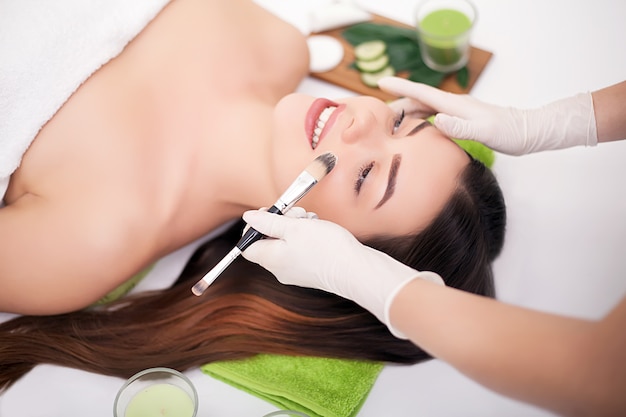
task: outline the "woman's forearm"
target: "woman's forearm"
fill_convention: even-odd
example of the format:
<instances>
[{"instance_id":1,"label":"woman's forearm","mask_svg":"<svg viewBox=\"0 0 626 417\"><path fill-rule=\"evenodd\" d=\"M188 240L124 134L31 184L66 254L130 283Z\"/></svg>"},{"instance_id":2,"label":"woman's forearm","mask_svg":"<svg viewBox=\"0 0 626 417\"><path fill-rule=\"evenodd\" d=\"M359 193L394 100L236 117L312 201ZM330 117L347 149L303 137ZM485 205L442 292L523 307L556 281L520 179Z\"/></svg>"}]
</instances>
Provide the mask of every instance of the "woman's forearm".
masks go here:
<instances>
[{"instance_id":1,"label":"woman's forearm","mask_svg":"<svg viewBox=\"0 0 626 417\"><path fill-rule=\"evenodd\" d=\"M391 323L417 344L434 356L445 361L479 383L502 394L568 415L577 416L626 415L626 400L622 394L626 382L626 301L622 302L608 317L598 323L544 313L510 305L450 288L437 286L417 279L408 285L398 294L390 311Z\"/></svg>"},{"instance_id":2,"label":"woman's forearm","mask_svg":"<svg viewBox=\"0 0 626 417\"><path fill-rule=\"evenodd\" d=\"M626 81L602 89L592 93L598 138L598 142L605 142L626 139L626 117L624 117L624 106L626 106Z\"/></svg>"}]
</instances>

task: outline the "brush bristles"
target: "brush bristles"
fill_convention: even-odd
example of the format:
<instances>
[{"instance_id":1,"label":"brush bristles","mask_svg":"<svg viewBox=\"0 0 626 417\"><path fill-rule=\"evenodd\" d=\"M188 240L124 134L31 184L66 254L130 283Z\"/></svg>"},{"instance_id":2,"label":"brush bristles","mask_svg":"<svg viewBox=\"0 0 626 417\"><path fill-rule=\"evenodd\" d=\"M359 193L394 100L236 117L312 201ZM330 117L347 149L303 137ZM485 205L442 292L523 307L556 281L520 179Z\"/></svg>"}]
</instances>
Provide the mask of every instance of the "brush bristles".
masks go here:
<instances>
[{"instance_id":1,"label":"brush bristles","mask_svg":"<svg viewBox=\"0 0 626 417\"><path fill-rule=\"evenodd\" d=\"M337 159L335 155L329 152L321 155L317 157L314 161L310 163L306 169L306 171L314 177L318 181L325 177L335 167Z\"/></svg>"}]
</instances>

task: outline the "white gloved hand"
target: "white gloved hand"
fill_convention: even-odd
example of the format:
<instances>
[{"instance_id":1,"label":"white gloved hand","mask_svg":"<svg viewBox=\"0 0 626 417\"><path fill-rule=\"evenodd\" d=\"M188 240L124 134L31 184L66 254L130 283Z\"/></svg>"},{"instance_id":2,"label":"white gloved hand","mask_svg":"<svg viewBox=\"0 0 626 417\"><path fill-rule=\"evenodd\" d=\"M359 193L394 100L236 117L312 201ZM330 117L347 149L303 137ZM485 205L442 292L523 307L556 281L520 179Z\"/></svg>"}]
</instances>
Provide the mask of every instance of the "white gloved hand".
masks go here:
<instances>
[{"instance_id":1,"label":"white gloved hand","mask_svg":"<svg viewBox=\"0 0 626 417\"><path fill-rule=\"evenodd\" d=\"M449 93L427 85L410 81L399 77L387 77L380 80L378 85L383 90L403 98L389 104L395 108L403 108L407 114L412 114L424 118L437 114L434 121L435 126L446 135L453 138L479 141L494 150L511 155L520 155L547 150L561 149L580 145L593 146L597 145L597 132L592 98L590 93L583 93L553 102L542 107L533 109L519 109L508 107L501 107L485 103L466 95Z\"/></svg>"},{"instance_id":2,"label":"white gloved hand","mask_svg":"<svg viewBox=\"0 0 626 417\"><path fill-rule=\"evenodd\" d=\"M246 249L242 254L248 260L257 263L274 274L281 283L320 289L354 301L369 311L385 324L396 337L405 338L402 334L393 328L389 321L389 309L393 300L399 291L409 282L419 277L443 285L443 280L436 273L425 271L420 272L401 263L386 254L361 244L350 232L336 224L322 220L298 207L294 207L283 216L273 214L262 211L247 211L242 217L251 226L267 236L275 238L259 240Z\"/></svg>"}]
</instances>

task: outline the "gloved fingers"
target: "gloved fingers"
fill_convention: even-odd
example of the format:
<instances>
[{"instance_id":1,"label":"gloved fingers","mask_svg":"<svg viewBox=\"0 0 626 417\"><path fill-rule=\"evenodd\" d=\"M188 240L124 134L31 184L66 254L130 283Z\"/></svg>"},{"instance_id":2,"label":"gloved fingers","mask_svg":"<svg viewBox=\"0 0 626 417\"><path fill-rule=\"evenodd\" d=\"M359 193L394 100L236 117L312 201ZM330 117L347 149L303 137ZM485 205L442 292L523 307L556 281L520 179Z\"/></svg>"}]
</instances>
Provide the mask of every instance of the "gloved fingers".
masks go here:
<instances>
[{"instance_id":1,"label":"gloved fingers","mask_svg":"<svg viewBox=\"0 0 626 417\"><path fill-rule=\"evenodd\" d=\"M266 236L280 239L284 237L285 231L288 223L298 219L289 215L279 215L260 210L249 210L244 213L242 217L245 222L252 227ZM294 212L297 216L298 211Z\"/></svg>"},{"instance_id":2,"label":"gloved fingers","mask_svg":"<svg viewBox=\"0 0 626 417\"><path fill-rule=\"evenodd\" d=\"M280 267L279 263L280 263L285 261L285 241L278 239L262 239L255 242L243 251L241 255L247 260L258 264L271 272Z\"/></svg>"},{"instance_id":3,"label":"gloved fingers","mask_svg":"<svg viewBox=\"0 0 626 417\"><path fill-rule=\"evenodd\" d=\"M301 218L316 219L318 218L317 214L312 212L308 212L303 208L298 206L294 206L285 213L284 212L284 216L291 218ZM250 228L250 224L246 224L243 230L242 235L246 233ZM268 207L263 207L258 210L264 212L268 210Z\"/></svg>"},{"instance_id":4,"label":"gloved fingers","mask_svg":"<svg viewBox=\"0 0 626 417\"><path fill-rule=\"evenodd\" d=\"M283 214L286 216L291 218L304 219L317 219L319 218L317 214L313 212L309 212L307 211L303 208L299 206L295 206Z\"/></svg>"},{"instance_id":5,"label":"gloved fingers","mask_svg":"<svg viewBox=\"0 0 626 417\"><path fill-rule=\"evenodd\" d=\"M433 110L431 114L440 113L445 113L459 115L464 115L466 107L464 97L466 96L449 93L428 85L411 81L400 77L385 77L378 81L378 86L383 90L389 93L402 97L409 97L417 101L421 102L423 106L428 106Z\"/></svg>"},{"instance_id":6,"label":"gloved fingers","mask_svg":"<svg viewBox=\"0 0 626 417\"><path fill-rule=\"evenodd\" d=\"M451 138L460 139L479 140L480 135L477 129L477 124L473 122L455 116L451 116L443 113L440 113L435 116L434 123L435 127L447 136Z\"/></svg>"},{"instance_id":7,"label":"gloved fingers","mask_svg":"<svg viewBox=\"0 0 626 417\"><path fill-rule=\"evenodd\" d=\"M285 213L283 214L287 217L294 218L305 218L307 217L307 213L305 209L299 206L294 206Z\"/></svg>"},{"instance_id":8,"label":"gloved fingers","mask_svg":"<svg viewBox=\"0 0 626 417\"><path fill-rule=\"evenodd\" d=\"M420 102L411 98L404 97L390 102L389 101L388 105L393 111L399 114L403 111L407 115L420 118L425 119L436 113L431 107L427 106Z\"/></svg>"},{"instance_id":9,"label":"gloved fingers","mask_svg":"<svg viewBox=\"0 0 626 417\"><path fill-rule=\"evenodd\" d=\"M306 215L306 210L295 207L286 212L284 216L266 212L268 209L250 210L243 214L243 220L247 222L249 227L255 228L256 230L273 239L262 239L257 241L251 245L242 252L242 256L249 261L256 263L269 270L276 267L275 263L284 258L284 246L285 242L281 239L285 232L284 223L295 221L301 216Z\"/></svg>"},{"instance_id":10,"label":"gloved fingers","mask_svg":"<svg viewBox=\"0 0 626 417\"><path fill-rule=\"evenodd\" d=\"M242 232L242 236L245 235L245 234L251 227L247 222ZM265 206L258 209L260 211L266 211L270 208Z\"/></svg>"}]
</instances>

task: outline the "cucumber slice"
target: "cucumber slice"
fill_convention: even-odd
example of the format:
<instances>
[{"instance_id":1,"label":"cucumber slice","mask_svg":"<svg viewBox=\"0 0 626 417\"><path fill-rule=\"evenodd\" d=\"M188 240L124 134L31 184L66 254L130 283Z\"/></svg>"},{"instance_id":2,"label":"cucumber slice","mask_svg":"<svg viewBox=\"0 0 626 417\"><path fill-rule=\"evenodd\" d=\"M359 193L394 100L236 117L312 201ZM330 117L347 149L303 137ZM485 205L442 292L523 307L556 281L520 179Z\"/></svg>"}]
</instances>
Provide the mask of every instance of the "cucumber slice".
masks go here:
<instances>
[{"instance_id":1,"label":"cucumber slice","mask_svg":"<svg viewBox=\"0 0 626 417\"><path fill-rule=\"evenodd\" d=\"M382 54L379 58L369 61L356 60L355 64L358 69L363 72L370 72L368 73L378 72L382 70L389 65L389 56L386 54Z\"/></svg>"},{"instance_id":2,"label":"cucumber slice","mask_svg":"<svg viewBox=\"0 0 626 417\"><path fill-rule=\"evenodd\" d=\"M378 58L386 52L386 43L381 40L374 40L365 42L359 44L354 47L354 51L356 59L360 61L369 61L374 60Z\"/></svg>"},{"instance_id":3,"label":"cucumber slice","mask_svg":"<svg viewBox=\"0 0 626 417\"><path fill-rule=\"evenodd\" d=\"M395 76L395 70L392 66L388 65L380 71L372 73L364 72L361 73L361 79L364 84L370 87L377 88L378 86L378 80L384 77L389 76Z\"/></svg>"}]
</instances>

